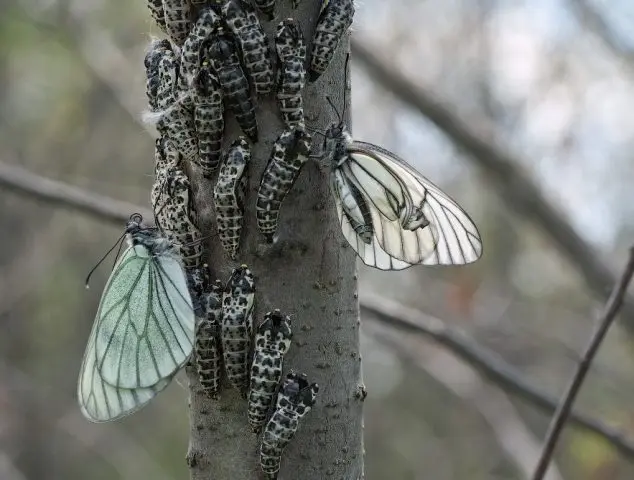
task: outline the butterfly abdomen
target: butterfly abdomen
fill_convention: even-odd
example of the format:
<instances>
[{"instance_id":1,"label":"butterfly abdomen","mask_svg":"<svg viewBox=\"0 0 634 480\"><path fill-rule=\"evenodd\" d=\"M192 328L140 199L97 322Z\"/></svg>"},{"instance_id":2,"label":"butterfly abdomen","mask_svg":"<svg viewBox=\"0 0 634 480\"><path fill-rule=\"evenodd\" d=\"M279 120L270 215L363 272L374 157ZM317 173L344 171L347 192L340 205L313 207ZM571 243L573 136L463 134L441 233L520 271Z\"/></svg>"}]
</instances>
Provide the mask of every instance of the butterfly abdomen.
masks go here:
<instances>
[{"instance_id":1,"label":"butterfly abdomen","mask_svg":"<svg viewBox=\"0 0 634 480\"><path fill-rule=\"evenodd\" d=\"M234 35L240 47L244 66L247 74L250 78L255 91L259 95L266 95L272 91L274 76L270 52L266 36L255 11L248 3L237 0L228 0L223 6L223 12L227 25ZM271 3L271 13L275 4L274 0L260 3Z\"/></svg>"},{"instance_id":2,"label":"butterfly abdomen","mask_svg":"<svg viewBox=\"0 0 634 480\"><path fill-rule=\"evenodd\" d=\"M208 66L202 66L194 83L194 120L198 138L199 158L195 161L207 177L217 169L221 159L222 144L224 129L224 108L221 90L217 79Z\"/></svg>"},{"instance_id":3,"label":"butterfly abdomen","mask_svg":"<svg viewBox=\"0 0 634 480\"><path fill-rule=\"evenodd\" d=\"M234 270L227 284L223 295L221 336L224 361L227 377L231 384L240 391L246 393L249 378L248 371L249 356L253 327L253 309L255 290L254 278L249 269L244 265Z\"/></svg>"},{"instance_id":4,"label":"butterfly abdomen","mask_svg":"<svg viewBox=\"0 0 634 480\"><path fill-rule=\"evenodd\" d=\"M213 37L209 50L209 58L216 73L228 108L232 110L241 128L251 141L256 142L258 137L257 123L254 106L251 99L249 84L240 64L233 41L226 35L219 34Z\"/></svg>"},{"instance_id":5,"label":"butterfly abdomen","mask_svg":"<svg viewBox=\"0 0 634 480\"><path fill-rule=\"evenodd\" d=\"M341 39L352 23L355 9L353 0L324 0L324 6L320 14L313 39L309 72L310 81L313 82L318 79L320 75L324 73L333 57L336 50Z\"/></svg>"},{"instance_id":6,"label":"butterfly abdomen","mask_svg":"<svg viewBox=\"0 0 634 480\"><path fill-rule=\"evenodd\" d=\"M283 359L291 345L292 333L290 326L290 318L281 314L279 310L266 313L264 320L257 330L255 338L255 350L251 369L248 412L249 422L254 431L259 432L266 419L268 412L276 393L282 375Z\"/></svg>"},{"instance_id":7,"label":"butterfly abdomen","mask_svg":"<svg viewBox=\"0 0 634 480\"><path fill-rule=\"evenodd\" d=\"M218 235L225 250L231 258L235 259L239 246L244 214L244 198L246 194L248 164L250 163L251 153L246 139L239 137L229 148L225 154L216 185L214 189L214 201L216 213Z\"/></svg>"},{"instance_id":8,"label":"butterfly abdomen","mask_svg":"<svg viewBox=\"0 0 634 480\"><path fill-rule=\"evenodd\" d=\"M201 55L204 43L210 39L218 26L220 20L217 14L209 8L205 8L199 12L197 20L183 44L181 53L182 71L181 73L187 85L191 84L190 80L196 76L197 70L201 66L202 62Z\"/></svg>"},{"instance_id":9,"label":"butterfly abdomen","mask_svg":"<svg viewBox=\"0 0 634 480\"><path fill-rule=\"evenodd\" d=\"M166 30L175 43L180 45L184 42L191 27L190 9L189 0L163 0L164 13L164 17L166 25Z\"/></svg>"},{"instance_id":10,"label":"butterfly abdomen","mask_svg":"<svg viewBox=\"0 0 634 480\"><path fill-rule=\"evenodd\" d=\"M305 84L305 70L304 66L306 54L306 48L302 32L296 21L287 18L278 25L275 41L277 53L279 61L277 99L284 122L290 127L304 122L303 97L303 92Z\"/></svg>"},{"instance_id":11,"label":"butterfly abdomen","mask_svg":"<svg viewBox=\"0 0 634 480\"><path fill-rule=\"evenodd\" d=\"M223 289L222 282L218 281L211 287L210 291L203 294L204 311L205 315L200 323L197 331L195 348L197 368L200 383L205 393L211 397L215 397L219 390L221 363L220 334L220 328L222 312L222 295Z\"/></svg>"},{"instance_id":12,"label":"butterfly abdomen","mask_svg":"<svg viewBox=\"0 0 634 480\"><path fill-rule=\"evenodd\" d=\"M365 200L356 186L352 182L347 182L342 190L341 200L344 210L348 217L354 230L357 234L366 243L371 243L373 234L373 224L371 214Z\"/></svg>"},{"instance_id":13,"label":"butterfly abdomen","mask_svg":"<svg viewBox=\"0 0 634 480\"><path fill-rule=\"evenodd\" d=\"M297 126L284 131L275 142L269 161L261 178L256 206L256 217L259 230L266 238L271 243L278 227L278 220L281 204L298 177L301 169L308 159L310 152L312 139L302 126Z\"/></svg>"}]
</instances>

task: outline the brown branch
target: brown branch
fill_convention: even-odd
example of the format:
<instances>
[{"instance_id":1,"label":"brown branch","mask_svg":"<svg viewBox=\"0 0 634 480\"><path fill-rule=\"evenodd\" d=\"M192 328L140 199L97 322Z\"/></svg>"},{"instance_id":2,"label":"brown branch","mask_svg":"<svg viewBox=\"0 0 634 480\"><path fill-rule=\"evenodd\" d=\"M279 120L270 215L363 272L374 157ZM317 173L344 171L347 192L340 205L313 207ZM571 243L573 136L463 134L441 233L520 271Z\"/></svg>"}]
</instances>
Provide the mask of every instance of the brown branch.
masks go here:
<instances>
[{"instance_id":1,"label":"brown branch","mask_svg":"<svg viewBox=\"0 0 634 480\"><path fill-rule=\"evenodd\" d=\"M542 480L554 453L555 447L569 417L573 404L589 370L593 360L601 344L623 303L627 289L634 273L634 247L631 247L628 262L619 281L615 286L605 307L599 322L599 327L592 337L587 349L578 365L577 370L572 378L565 394L555 413L547 433L542 455L534 473L533 480Z\"/></svg>"},{"instance_id":2,"label":"brown branch","mask_svg":"<svg viewBox=\"0 0 634 480\"><path fill-rule=\"evenodd\" d=\"M150 210L125 202L120 201L81 189L65 183L49 179L30 172L20 167L0 162L0 186L19 194L30 197L57 207L70 208L121 225L125 224L132 213L140 213L147 222L153 220L153 215Z\"/></svg>"},{"instance_id":3,"label":"brown branch","mask_svg":"<svg viewBox=\"0 0 634 480\"><path fill-rule=\"evenodd\" d=\"M406 308L394 302L374 296L362 298L361 309L364 315L371 315L381 322L403 331L432 338L487 376L492 381L508 391L549 412L554 412L558 403L555 398L535 387L529 382L522 378L522 374L489 351L477 345L462 331L448 327L440 320L418 311ZM52 206L78 210L102 220L111 222L119 225L128 219L130 212L140 212L143 216L152 215L143 208L91 193L70 185L48 179L28 172L20 167L8 166L0 162L0 185L13 190L18 194L46 201ZM573 411L571 419L574 424L602 437L627 457L634 458L634 443L630 441L619 431L606 425L595 419ZM16 182L14 178L30 180ZM50 184L54 184L54 190L46 187ZM13 172L11 176L6 175L7 171Z\"/></svg>"},{"instance_id":4,"label":"brown branch","mask_svg":"<svg viewBox=\"0 0 634 480\"><path fill-rule=\"evenodd\" d=\"M595 250L577 234L565 217L546 200L540 190L522 174L518 166L522 163L502 148L487 140L493 136L486 133L492 130L481 117L475 125L464 123L449 105L444 104L432 94L417 86L386 61L379 58L366 46L357 40L352 42L353 60L357 61L371 76L374 80L398 99L430 120L458 146L468 153L468 157L495 183L499 193L514 210L540 228L574 267L580 271L588 287L603 299L607 297L609 290L616 280L610 268L600 261ZM634 308L630 305L626 311L628 318L634 318ZM634 322L630 321L624 323L630 332L634 332Z\"/></svg>"},{"instance_id":5,"label":"brown branch","mask_svg":"<svg viewBox=\"0 0 634 480\"><path fill-rule=\"evenodd\" d=\"M364 316L370 315L378 321L404 332L431 338L467 362L503 389L549 412L555 412L558 403L557 399L531 384L520 371L506 362L493 352L479 345L462 330L446 325L442 320L417 310L402 306L400 303L374 295L361 297L361 311ZM634 458L634 442L625 438L623 433L591 417L572 411L571 420L575 425L601 436L627 457Z\"/></svg>"}]
</instances>

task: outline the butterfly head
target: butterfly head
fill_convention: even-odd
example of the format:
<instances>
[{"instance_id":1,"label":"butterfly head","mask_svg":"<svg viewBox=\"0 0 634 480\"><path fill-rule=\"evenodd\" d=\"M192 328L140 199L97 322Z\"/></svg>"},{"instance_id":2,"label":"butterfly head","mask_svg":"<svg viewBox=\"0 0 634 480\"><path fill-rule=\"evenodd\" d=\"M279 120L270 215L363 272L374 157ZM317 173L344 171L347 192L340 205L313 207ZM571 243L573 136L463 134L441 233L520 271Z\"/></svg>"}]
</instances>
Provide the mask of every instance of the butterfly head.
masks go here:
<instances>
[{"instance_id":1,"label":"butterfly head","mask_svg":"<svg viewBox=\"0 0 634 480\"><path fill-rule=\"evenodd\" d=\"M125 232L128 244L131 246L142 245L150 252L150 255L157 255L162 253L171 248L171 244L166 238L162 237L156 227L148 227L142 224L142 216L137 213L132 215L127 223Z\"/></svg>"}]
</instances>

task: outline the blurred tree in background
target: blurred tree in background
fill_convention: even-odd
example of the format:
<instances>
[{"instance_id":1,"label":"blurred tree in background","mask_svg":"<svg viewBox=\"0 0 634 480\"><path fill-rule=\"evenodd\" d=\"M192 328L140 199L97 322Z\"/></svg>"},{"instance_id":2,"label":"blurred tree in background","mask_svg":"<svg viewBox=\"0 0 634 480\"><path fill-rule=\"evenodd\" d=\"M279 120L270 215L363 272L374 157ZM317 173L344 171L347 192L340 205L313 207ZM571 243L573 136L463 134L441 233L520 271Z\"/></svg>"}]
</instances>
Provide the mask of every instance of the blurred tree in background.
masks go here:
<instances>
[{"instance_id":1,"label":"blurred tree in background","mask_svg":"<svg viewBox=\"0 0 634 480\"><path fill-rule=\"evenodd\" d=\"M608 292L603 278L590 278L599 267L617 270L634 231L633 164L630 158L634 141L634 46L634 6L622 0L611 2L609 10L590 0L460 1L366 0L357 8L354 41L439 104L489 148L506 153L512 168L542 196L551 210L579 236L585 251L549 228L535 196L525 197L517 208L518 184L503 185L508 173L494 174L462 140L428 108L423 116L402 87L394 91L353 54L353 123L355 137L377 143L401 155L454 196L472 213L484 236L485 256L473 267L450 269L415 268L390 274L360 268L361 299L387 298L431 315L462 331L535 387L555 398L561 393L592 328L597 299ZM91 425L82 418L75 401L76 374L108 268L99 270L87 292L82 285L85 275L121 232L121 227L72 210L57 208L2 189L0 272L0 479L184 479L188 474L184 459L187 443L186 391L176 382L141 412L115 424ZM151 33L157 33L143 3L120 0L6 0L0 3L0 162L147 208L153 169L153 141L140 119L145 103L142 58ZM368 479L522 479L530 475L550 414L450 352L445 346L402 333L368 313L363 315L364 374L369 393L365 410L366 475ZM579 399L577 410L634 438L633 394L634 354L631 328L616 328L610 333ZM570 425L558 453L551 479L632 479L634 474L633 456L601 436Z\"/></svg>"}]
</instances>

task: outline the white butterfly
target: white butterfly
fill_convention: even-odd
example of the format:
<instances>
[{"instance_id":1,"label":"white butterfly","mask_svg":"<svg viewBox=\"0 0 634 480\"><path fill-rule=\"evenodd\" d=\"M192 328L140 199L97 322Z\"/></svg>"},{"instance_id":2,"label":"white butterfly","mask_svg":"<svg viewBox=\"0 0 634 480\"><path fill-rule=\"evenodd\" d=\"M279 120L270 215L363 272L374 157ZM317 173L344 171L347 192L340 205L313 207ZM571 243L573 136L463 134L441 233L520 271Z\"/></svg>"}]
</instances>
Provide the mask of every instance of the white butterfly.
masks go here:
<instances>
[{"instance_id":1,"label":"white butterfly","mask_svg":"<svg viewBox=\"0 0 634 480\"><path fill-rule=\"evenodd\" d=\"M482 241L474 223L460 206L431 182L394 154L373 144L353 140L349 133L344 130L343 123L332 125L325 134L324 155L332 164L331 187L343 235L365 264L383 270L401 270L415 264L434 265L458 265L472 263L482 255Z\"/></svg>"},{"instance_id":2,"label":"white butterfly","mask_svg":"<svg viewBox=\"0 0 634 480\"><path fill-rule=\"evenodd\" d=\"M126 227L128 247L115 266L103 292L94 325L90 334L81 367L78 384L78 398L81 410L87 419L94 422L112 421L140 409L169 384L172 378L187 361L193 349L195 316L184 270L177 252L169 241L155 229L142 226L138 215L131 218Z\"/></svg>"}]
</instances>

